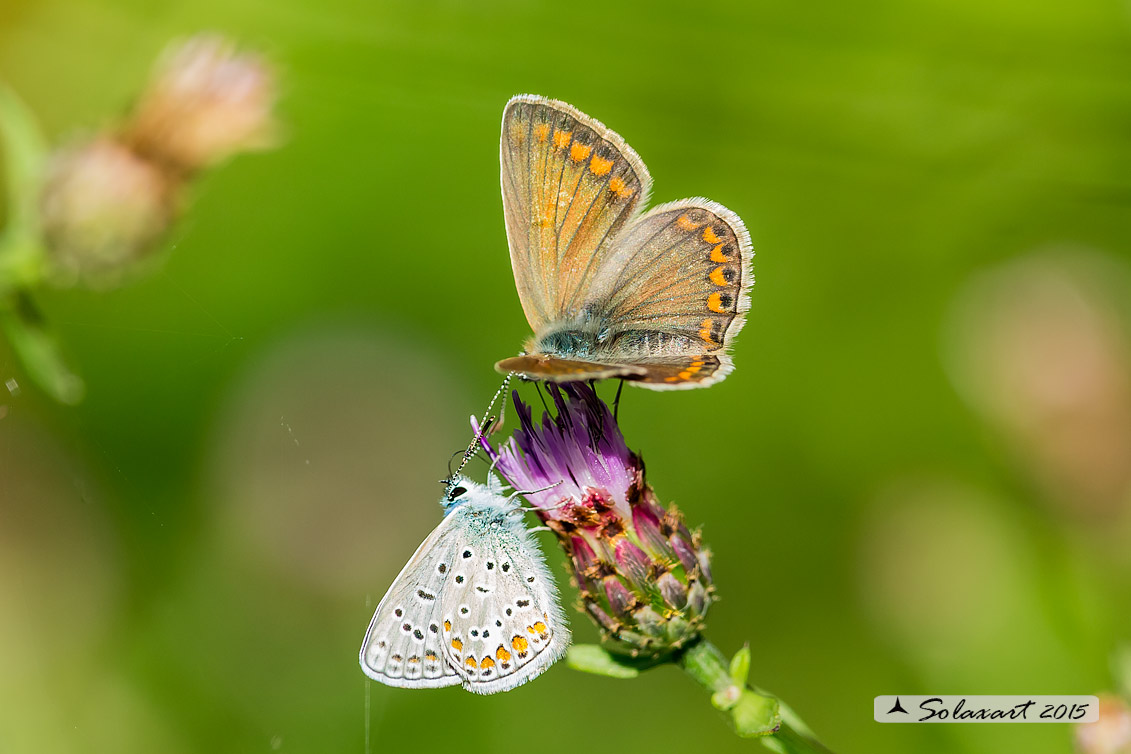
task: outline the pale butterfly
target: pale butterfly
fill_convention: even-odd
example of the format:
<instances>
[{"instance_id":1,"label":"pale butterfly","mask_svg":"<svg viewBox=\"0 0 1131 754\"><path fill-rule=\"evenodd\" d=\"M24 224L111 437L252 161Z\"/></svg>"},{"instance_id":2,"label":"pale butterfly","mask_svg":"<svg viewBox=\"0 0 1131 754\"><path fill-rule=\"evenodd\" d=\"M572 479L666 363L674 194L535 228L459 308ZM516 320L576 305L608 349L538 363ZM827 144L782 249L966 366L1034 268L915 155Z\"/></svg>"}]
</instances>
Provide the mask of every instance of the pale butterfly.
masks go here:
<instances>
[{"instance_id":1,"label":"pale butterfly","mask_svg":"<svg viewBox=\"0 0 1131 754\"><path fill-rule=\"evenodd\" d=\"M461 684L468 690L483 695L509 690L538 676L565 653L571 639L555 585L537 542L522 520L523 510L515 495L505 496L502 483L491 473L485 486L453 475L443 500L444 518L412 556L377 607L360 650L360 664L367 676L390 686L410 688L432 688Z\"/></svg>"},{"instance_id":2,"label":"pale butterfly","mask_svg":"<svg viewBox=\"0 0 1131 754\"><path fill-rule=\"evenodd\" d=\"M495 368L530 379L557 381L621 378L652 389L704 387L722 379L734 368L728 350L744 322L753 280L751 239L739 216L723 206L699 197L663 204L641 214L652 183L644 163L617 133L566 103L532 95L512 97L502 114L501 175L504 214L512 266L522 308L534 333L522 356L501 360Z\"/></svg>"}]
</instances>

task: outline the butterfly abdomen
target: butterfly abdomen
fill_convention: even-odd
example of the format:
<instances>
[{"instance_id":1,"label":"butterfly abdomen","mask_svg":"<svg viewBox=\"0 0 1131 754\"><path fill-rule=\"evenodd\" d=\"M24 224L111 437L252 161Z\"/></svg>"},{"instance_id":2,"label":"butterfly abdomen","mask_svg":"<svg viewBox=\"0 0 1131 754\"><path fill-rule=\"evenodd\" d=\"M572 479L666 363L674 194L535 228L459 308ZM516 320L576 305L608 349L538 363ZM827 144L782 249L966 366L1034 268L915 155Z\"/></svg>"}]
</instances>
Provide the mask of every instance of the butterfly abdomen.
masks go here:
<instances>
[{"instance_id":1,"label":"butterfly abdomen","mask_svg":"<svg viewBox=\"0 0 1131 754\"><path fill-rule=\"evenodd\" d=\"M681 334L662 331L634 329L620 332L610 340L610 347L615 347L616 353L628 353L638 357L657 356L688 353L699 346L691 338Z\"/></svg>"}]
</instances>

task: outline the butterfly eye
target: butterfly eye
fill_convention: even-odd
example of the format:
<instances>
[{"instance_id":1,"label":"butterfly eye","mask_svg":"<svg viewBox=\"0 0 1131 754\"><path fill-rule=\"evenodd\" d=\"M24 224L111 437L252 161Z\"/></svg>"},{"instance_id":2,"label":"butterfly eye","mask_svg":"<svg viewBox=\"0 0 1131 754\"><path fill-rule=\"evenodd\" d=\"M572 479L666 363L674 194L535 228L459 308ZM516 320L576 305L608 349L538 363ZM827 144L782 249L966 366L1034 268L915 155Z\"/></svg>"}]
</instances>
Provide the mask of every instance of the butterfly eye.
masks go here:
<instances>
[{"instance_id":1,"label":"butterfly eye","mask_svg":"<svg viewBox=\"0 0 1131 754\"><path fill-rule=\"evenodd\" d=\"M452 500L459 498L467 493L467 488L460 486L453 488L449 494L449 499Z\"/></svg>"}]
</instances>

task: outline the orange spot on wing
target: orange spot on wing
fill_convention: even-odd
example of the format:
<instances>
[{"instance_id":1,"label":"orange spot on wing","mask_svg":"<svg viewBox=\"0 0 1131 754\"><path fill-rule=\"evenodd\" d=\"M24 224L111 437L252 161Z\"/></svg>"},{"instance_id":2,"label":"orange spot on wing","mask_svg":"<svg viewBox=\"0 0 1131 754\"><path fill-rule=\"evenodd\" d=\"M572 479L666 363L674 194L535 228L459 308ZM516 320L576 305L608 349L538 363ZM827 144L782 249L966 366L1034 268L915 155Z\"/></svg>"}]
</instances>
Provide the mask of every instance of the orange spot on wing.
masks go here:
<instances>
[{"instance_id":1,"label":"orange spot on wing","mask_svg":"<svg viewBox=\"0 0 1131 754\"><path fill-rule=\"evenodd\" d=\"M692 231L699 227L699 224L694 223L687 215L680 215L676 221L676 225L681 229L687 231Z\"/></svg>"},{"instance_id":2,"label":"orange spot on wing","mask_svg":"<svg viewBox=\"0 0 1131 754\"><path fill-rule=\"evenodd\" d=\"M714 343L712 338L713 322L711 319L706 319L701 323L701 327L699 331L699 336L705 341L709 343Z\"/></svg>"},{"instance_id":3,"label":"orange spot on wing","mask_svg":"<svg viewBox=\"0 0 1131 754\"><path fill-rule=\"evenodd\" d=\"M614 161L595 155L590 164L590 169L594 175L600 177L609 173L614 163Z\"/></svg>"},{"instance_id":4,"label":"orange spot on wing","mask_svg":"<svg viewBox=\"0 0 1131 754\"><path fill-rule=\"evenodd\" d=\"M553 138L554 146L559 149L563 148L569 144L572 136L572 132L567 131L555 130Z\"/></svg>"},{"instance_id":5,"label":"orange spot on wing","mask_svg":"<svg viewBox=\"0 0 1131 754\"><path fill-rule=\"evenodd\" d=\"M457 651L462 651L463 647L462 641L459 639L453 639L451 642L451 647Z\"/></svg>"},{"instance_id":6,"label":"orange spot on wing","mask_svg":"<svg viewBox=\"0 0 1131 754\"><path fill-rule=\"evenodd\" d=\"M501 645L497 649L495 657L500 661L503 662L508 662L511 658L511 654Z\"/></svg>"},{"instance_id":7,"label":"orange spot on wing","mask_svg":"<svg viewBox=\"0 0 1131 754\"><path fill-rule=\"evenodd\" d=\"M610 180L609 185L609 189L621 198L626 198L631 196L634 192L632 189L628 188L626 183L621 177L617 176Z\"/></svg>"},{"instance_id":8,"label":"orange spot on wing","mask_svg":"<svg viewBox=\"0 0 1131 754\"><path fill-rule=\"evenodd\" d=\"M726 309L722 305L720 292L714 292L708 298L707 302L709 310L719 313L725 313Z\"/></svg>"},{"instance_id":9,"label":"orange spot on wing","mask_svg":"<svg viewBox=\"0 0 1131 754\"><path fill-rule=\"evenodd\" d=\"M478 666L482 669L487 669L491 668L495 666L495 661L488 657L484 657Z\"/></svg>"},{"instance_id":10,"label":"orange spot on wing","mask_svg":"<svg viewBox=\"0 0 1131 754\"><path fill-rule=\"evenodd\" d=\"M722 239L715 234L712 227L708 225L704 230L702 237L707 243L714 244L720 243Z\"/></svg>"},{"instance_id":11,"label":"orange spot on wing","mask_svg":"<svg viewBox=\"0 0 1131 754\"><path fill-rule=\"evenodd\" d=\"M537 124L533 130L535 136L539 142L546 142L549 135L549 124Z\"/></svg>"},{"instance_id":12,"label":"orange spot on wing","mask_svg":"<svg viewBox=\"0 0 1131 754\"><path fill-rule=\"evenodd\" d=\"M729 261L729 259L722 251L724 244L719 244L712 249L709 256L710 260L719 263L725 263Z\"/></svg>"},{"instance_id":13,"label":"orange spot on wing","mask_svg":"<svg viewBox=\"0 0 1131 754\"><path fill-rule=\"evenodd\" d=\"M426 659L431 660L429 661L434 661L438 660L438 655L433 650L428 650L425 655Z\"/></svg>"},{"instance_id":14,"label":"orange spot on wing","mask_svg":"<svg viewBox=\"0 0 1131 754\"><path fill-rule=\"evenodd\" d=\"M711 282L718 286L723 287L729 285L725 278L724 273L727 268L724 266L717 267L710 273L709 278Z\"/></svg>"},{"instance_id":15,"label":"orange spot on wing","mask_svg":"<svg viewBox=\"0 0 1131 754\"><path fill-rule=\"evenodd\" d=\"M512 638L511 645L514 650L521 653L527 651L529 645L527 640L523 637L517 635Z\"/></svg>"},{"instance_id":16,"label":"orange spot on wing","mask_svg":"<svg viewBox=\"0 0 1131 754\"><path fill-rule=\"evenodd\" d=\"M444 621L444 626L445 632L450 632L451 630L451 625L450 621L445 620L447 621Z\"/></svg>"},{"instance_id":17,"label":"orange spot on wing","mask_svg":"<svg viewBox=\"0 0 1131 754\"><path fill-rule=\"evenodd\" d=\"M575 142L570 149L570 156L573 161L580 162L588 158L592 147Z\"/></svg>"},{"instance_id":18,"label":"orange spot on wing","mask_svg":"<svg viewBox=\"0 0 1131 754\"><path fill-rule=\"evenodd\" d=\"M469 656L464 663L468 666L474 668L478 666L476 661L473 656Z\"/></svg>"},{"instance_id":19,"label":"orange spot on wing","mask_svg":"<svg viewBox=\"0 0 1131 754\"><path fill-rule=\"evenodd\" d=\"M527 627L528 632L542 634L546 632L546 625L542 622L537 622L532 626Z\"/></svg>"},{"instance_id":20,"label":"orange spot on wing","mask_svg":"<svg viewBox=\"0 0 1131 754\"><path fill-rule=\"evenodd\" d=\"M694 374L690 371L686 371L686 370L679 373L679 378L686 381L690 379Z\"/></svg>"}]
</instances>

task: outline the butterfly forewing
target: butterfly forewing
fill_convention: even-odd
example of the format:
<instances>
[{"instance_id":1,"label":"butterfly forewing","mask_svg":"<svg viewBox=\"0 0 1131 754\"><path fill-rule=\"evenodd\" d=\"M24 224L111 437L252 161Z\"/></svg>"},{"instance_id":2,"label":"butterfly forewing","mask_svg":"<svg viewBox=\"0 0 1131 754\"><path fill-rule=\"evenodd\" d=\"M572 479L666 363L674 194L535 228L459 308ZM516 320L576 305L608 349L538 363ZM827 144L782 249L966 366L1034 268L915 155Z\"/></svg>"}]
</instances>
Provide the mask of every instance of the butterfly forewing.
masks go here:
<instances>
[{"instance_id":1,"label":"butterfly forewing","mask_svg":"<svg viewBox=\"0 0 1131 754\"><path fill-rule=\"evenodd\" d=\"M507 234L518 293L530 325L536 332L548 323L575 316L580 311L582 295L599 268L609 243L635 212L650 189L650 178L641 160L616 133L565 103L529 95L512 98L504 112L501 143L502 189Z\"/></svg>"},{"instance_id":2,"label":"butterfly forewing","mask_svg":"<svg viewBox=\"0 0 1131 754\"><path fill-rule=\"evenodd\" d=\"M446 653L450 663L463 678L466 690L485 694L508 690L537 676L561 656L568 645L569 635L554 585L537 544L526 530L518 526L497 527L474 545L469 545L457 554L453 580L444 594L441 606Z\"/></svg>"},{"instance_id":3,"label":"butterfly forewing","mask_svg":"<svg viewBox=\"0 0 1131 754\"><path fill-rule=\"evenodd\" d=\"M425 688L455 685L463 680L445 659L443 648L443 630L440 617L440 597L448 583L459 536L446 518L422 544L398 576L375 611L361 649L360 658L363 671L372 678L388 685L412 688Z\"/></svg>"}]
</instances>

